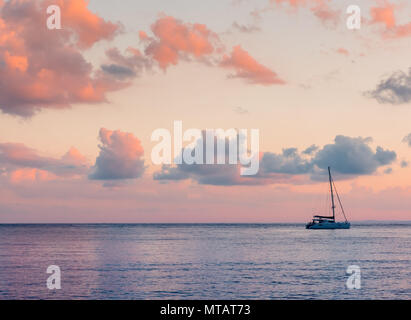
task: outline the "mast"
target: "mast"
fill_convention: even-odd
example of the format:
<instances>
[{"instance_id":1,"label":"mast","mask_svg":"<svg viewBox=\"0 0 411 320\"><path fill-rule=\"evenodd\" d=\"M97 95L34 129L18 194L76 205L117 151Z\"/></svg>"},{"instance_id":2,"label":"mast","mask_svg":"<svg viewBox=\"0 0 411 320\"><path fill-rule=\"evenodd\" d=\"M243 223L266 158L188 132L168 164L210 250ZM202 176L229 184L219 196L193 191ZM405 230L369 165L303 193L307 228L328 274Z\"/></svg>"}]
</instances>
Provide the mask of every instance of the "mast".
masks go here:
<instances>
[{"instance_id":1,"label":"mast","mask_svg":"<svg viewBox=\"0 0 411 320\"><path fill-rule=\"evenodd\" d=\"M328 165L329 178L330 188L332 204L333 219L335 222L335 209L334 198L332 182L330 167Z\"/></svg>"}]
</instances>

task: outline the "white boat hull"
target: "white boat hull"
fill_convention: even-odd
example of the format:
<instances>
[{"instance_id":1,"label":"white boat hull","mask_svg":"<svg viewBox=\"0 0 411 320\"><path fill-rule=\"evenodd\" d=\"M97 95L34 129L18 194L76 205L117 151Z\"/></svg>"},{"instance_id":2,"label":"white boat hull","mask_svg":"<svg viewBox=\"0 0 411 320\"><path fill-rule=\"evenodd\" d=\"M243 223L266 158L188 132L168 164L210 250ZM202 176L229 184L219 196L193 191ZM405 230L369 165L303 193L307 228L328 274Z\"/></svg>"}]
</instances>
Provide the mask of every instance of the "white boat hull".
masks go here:
<instances>
[{"instance_id":1,"label":"white boat hull","mask_svg":"<svg viewBox=\"0 0 411 320\"><path fill-rule=\"evenodd\" d=\"M331 199L331 203L332 215L314 215L313 220L306 224L306 229L350 229L350 223L348 222L344 212L344 210L339 197L338 192L337 193L331 174L331 170L328 166L329 179ZM335 190L340 207L345 219L345 222L335 222L335 209L334 194L334 190Z\"/></svg>"},{"instance_id":2,"label":"white boat hull","mask_svg":"<svg viewBox=\"0 0 411 320\"><path fill-rule=\"evenodd\" d=\"M324 222L314 223L311 222L306 225L306 229L349 229L350 227L350 223L348 222L336 222L322 221Z\"/></svg>"}]
</instances>

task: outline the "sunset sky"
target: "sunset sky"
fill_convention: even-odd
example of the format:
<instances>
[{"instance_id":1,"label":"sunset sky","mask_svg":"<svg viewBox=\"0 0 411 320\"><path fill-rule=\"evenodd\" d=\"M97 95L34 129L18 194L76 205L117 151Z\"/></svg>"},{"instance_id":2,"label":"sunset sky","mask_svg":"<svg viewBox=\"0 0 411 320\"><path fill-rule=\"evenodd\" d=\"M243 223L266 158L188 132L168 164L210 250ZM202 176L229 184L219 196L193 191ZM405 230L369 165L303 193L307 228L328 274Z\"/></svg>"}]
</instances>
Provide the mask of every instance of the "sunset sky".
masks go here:
<instances>
[{"instance_id":1,"label":"sunset sky","mask_svg":"<svg viewBox=\"0 0 411 320\"><path fill-rule=\"evenodd\" d=\"M204 1L182 0L169 1L107 0L0 0L0 223L33 222L305 222L322 208L328 190L326 168L331 166L349 220L411 220L411 2L403 0L337 0L226 0ZM260 129L260 171L255 177L240 177L238 165L204 167L200 165L167 168L152 164L150 154L155 143L150 140L152 132L160 127L172 130L174 120L182 120L183 128ZM346 28L347 7L354 4L361 8L362 23L360 31ZM46 7L54 4L61 8L61 30L48 30Z\"/></svg>"}]
</instances>

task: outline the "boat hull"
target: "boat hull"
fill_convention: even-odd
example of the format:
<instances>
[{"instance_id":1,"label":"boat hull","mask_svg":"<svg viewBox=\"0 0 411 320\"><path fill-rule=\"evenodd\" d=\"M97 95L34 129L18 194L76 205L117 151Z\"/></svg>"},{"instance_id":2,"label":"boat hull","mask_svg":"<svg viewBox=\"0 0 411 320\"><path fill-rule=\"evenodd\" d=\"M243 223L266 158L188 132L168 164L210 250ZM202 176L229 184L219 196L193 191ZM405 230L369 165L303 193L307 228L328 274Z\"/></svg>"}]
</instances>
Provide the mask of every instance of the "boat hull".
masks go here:
<instances>
[{"instance_id":1,"label":"boat hull","mask_svg":"<svg viewBox=\"0 0 411 320\"><path fill-rule=\"evenodd\" d=\"M306 225L306 229L350 229L350 223L348 222L322 222L320 223L309 223Z\"/></svg>"}]
</instances>

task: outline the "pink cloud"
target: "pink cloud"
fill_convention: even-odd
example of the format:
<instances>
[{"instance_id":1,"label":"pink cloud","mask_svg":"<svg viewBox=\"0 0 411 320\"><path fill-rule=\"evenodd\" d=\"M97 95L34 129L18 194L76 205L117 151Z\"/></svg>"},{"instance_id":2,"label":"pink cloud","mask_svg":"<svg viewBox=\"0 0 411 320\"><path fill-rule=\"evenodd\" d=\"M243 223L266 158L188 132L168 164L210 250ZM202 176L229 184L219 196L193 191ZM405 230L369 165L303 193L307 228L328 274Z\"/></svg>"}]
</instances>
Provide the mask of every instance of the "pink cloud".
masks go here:
<instances>
[{"instance_id":1,"label":"pink cloud","mask_svg":"<svg viewBox=\"0 0 411 320\"><path fill-rule=\"evenodd\" d=\"M335 26L337 24L340 17L340 11L331 9L326 1L322 0L316 0L314 6L310 9L311 11L322 23L327 24L331 24Z\"/></svg>"},{"instance_id":2,"label":"pink cloud","mask_svg":"<svg viewBox=\"0 0 411 320\"><path fill-rule=\"evenodd\" d=\"M275 72L259 63L246 51L239 45L234 47L230 55L225 55L221 63L221 67L227 68L234 69L236 72L229 77L240 78L245 79L249 83L266 85L281 84L285 84L285 81L279 78Z\"/></svg>"},{"instance_id":3,"label":"pink cloud","mask_svg":"<svg viewBox=\"0 0 411 320\"><path fill-rule=\"evenodd\" d=\"M44 170L33 168L22 168L24 169L19 169L15 170L10 173L9 178L10 182L16 184L16 183L29 182L51 181L57 178L54 174Z\"/></svg>"},{"instance_id":4,"label":"pink cloud","mask_svg":"<svg viewBox=\"0 0 411 320\"><path fill-rule=\"evenodd\" d=\"M336 51L337 53L348 56L349 54L348 50L344 48L340 47L342 48L338 48Z\"/></svg>"},{"instance_id":5,"label":"pink cloud","mask_svg":"<svg viewBox=\"0 0 411 320\"><path fill-rule=\"evenodd\" d=\"M339 19L341 12L337 10L332 9L329 5L330 1L328 0L270 0L270 3L280 5L287 4L291 8L295 10L301 7L308 8L322 23L327 24L336 25Z\"/></svg>"},{"instance_id":6,"label":"pink cloud","mask_svg":"<svg viewBox=\"0 0 411 320\"><path fill-rule=\"evenodd\" d=\"M156 38L152 39L144 52L158 62L161 68L165 70L168 66L177 64L179 60L186 55L198 58L211 54L216 50L212 42L218 40L218 36L207 28L204 24L196 24L184 23L171 16L165 16L158 19L151 27L153 33ZM145 32L140 31L140 39L145 40L149 39Z\"/></svg>"},{"instance_id":7,"label":"pink cloud","mask_svg":"<svg viewBox=\"0 0 411 320\"><path fill-rule=\"evenodd\" d=\"M396 24L394 13L394 9L395 7L393 4L385 3L385 5L381 7L371 7L370 9L371 19L370 23L381 23L385 24L386 28L391 28L395 26Z\"/></svg>"},{"instance_id":8,"label":"pink cloud","mask_svg":"<svg viewBox=\"0 0 411 320\"><path fill-rule=\"evenodd\" d=\"M293 7L297 7L306 5L307 1L308 0L270 0L271 3L282 4L286 3Z\"/></svg>"},{"instance_id":9,"label":"pink cloud","mask_svg":"<svg viewBox=\"0 0 411 320\"><path fill-rule=\"evenodd\" d=\"M283 82L271 70L260 64L240 48L234 48L231 60L226 56L222 57L223 46L217 35L203 24L195 23L186 23L169 16L160 17L151 27L154 36L150 37L144 32L140 31L140 38L146 45L144 53L135 48L128 48L124 55L116 48L105 51L109 62L96 71L92 64L86 61L83 55L85 50L99 41L112 39L119 30L120 26L107 21L88 10L86 0L58 0L57 4L61 5L63 16L63 30L48 30L45 26L45 8L52 1L42 0L38 3L27 0L12 0L0 6L0 110L4 113L26 117L32 116L43 108L55 109L70 108L73 104L86 103L99 103L107 101L107 93L126 87L131 83L131 79L141 74L142 70L150 68L154 60L164 71L171 65L176 65L181 59L188 60L192 59L214 65L232 66L237 72L236 77L248 78L249 83L276 84ZM220 59L224 60L222 64L216 63Z\"/></svg>"},{"instance_id":10,"label":"pink cloud","mask_svg":"<svg viewBox=\"0 0 411 320\"><path fill-rule=\"evenodd\" d=\"M0 167L3 167L5 171L12 181L25 180L46 180L42 178L48 177L47 179L58 176L63 177L72 177L85 174L89 167L89 164L87 160L78 150L73 147L62 157L60 159L41 155L38 151L21 143L0 143Z\"/></svg>"},{"instance_id":11,"label":"pink cloud","mask_svg":"<svg viewBox=\"0 0 411 320\"><path fill-rule=\"evenodd\" d=\"M104 39L113 39L116 33L120 31L120 25L105 20L92 12L87 8L88 4L88 1L80 0L47 0L45 3L46 6L53 4L58 5L61 9L64 27L72 29L76 35L76 42L79 47L85 48L89 48L97 42Z\"/></svg>"},{"instance_id":12,"label":"pink cloud","mask_svg":"<svg viewBox=\"0 0 411 320\"><path fill-rule=\"evenodd\" d=\"M177 65L182 58L186 60L193 59L204 62L206 57L211 59L209 65L215 65L215 61L219 61L216 65L225 68L235 70L235 74L230 75L229 78L241 78L246 79L248 83L265 85L284 84L285 82L278 77L276 73L258 62L244 50L240 45L233 48L231 54L223 54L224 47L216 33L208 29L206 25L197 23L193 24L189 23L185 23L170 16L163 16L156 21L151 27L154 37L150 37L143 31L139 32L140 40L144 41L147 45L145 52L146 56L150 57L157 62L164 71L171 65Z\"/></svg>"},{"instance_id":13,"label":"pink cloud","mask_svg":"<svg viewBox=\"0 0 411 320\"><path fill-rule=\"evenodd\" d=\"M141 31L140 29L139 33L139 36L140 40L145 41L143 40L148 40L149 38L146 32L145 31Z\"/></svg>"},{"instance_id":14,"label":"pink cloud","mask_svg":"<svg viewBox=\"0 0 411 320\"><path fill-rule=\"evenodd\" d=\"M370 13L371 17L370 24L382 24L385 26L385 30L382 31L382 36L386 38L399 38L411 36L411 22L404 24L397 24L395 16L395 11L398 7L398 5L391 4L387 1L385 1L379 6L370 8Z\"/></svg>"},{"instance_id":15,"label":"pink cloud","mask_svg":"<svg viewBox=\"0 0 411 320\"><path fill-rule=\"evenodd\" d=\"M394 36L397 37L401 38L402 37L407 37L411 36L411 21L410 23L402 25L397 25L394 31Z\"/></svg>"},{"instance_id":16,"label":"pink cloud","mask_svg":"<svg viewBox=\"0 0 411 320\"><path fill-rule=\"evenodd\" d=\"M81 154L79 150L74 147L71 147L67 153L62 157L62 161L67 164L70 164L75 166L79 166L86 165L88 161L87 160L85 156Z\"/></svg>"},{"instance_id":17,"label":"pink cloud","mask_svg":"<svg viewBox=\"0 0 411 320\"><path fill-rule=\"evenodd\" d=\"M144 152L140 140L130 133L123 132L119 130L112 131L104 128L100 129L99 137L101 142L100 149L100 153L96 160L90 179L102 180L134 179L141 176L145 169L143 156Z\"/></svg>"},{"instance_id":18,"label":"pink cloud","mask_svg":"<svg viewBox=\"0 0 411 320\"><path fill-rule=\"evenodd\" d=\"M48 30L45 26L45 18L46 6L53 2L46 0L38 2L27 0L12 0L0 5L0 109L5 113L27 117L32 116L35 112L44 108L67 108L76 103L96 103L106 101L106 93L124 87L125 84L101 72L94 73L93 66L83 58L83 49L88 48L100 40L111 39L119 29L119 25L108 22L89 11L85 0L78 0L56 1L62 8L62 20L63 30Z\"/></svg>"}]
</instances>

